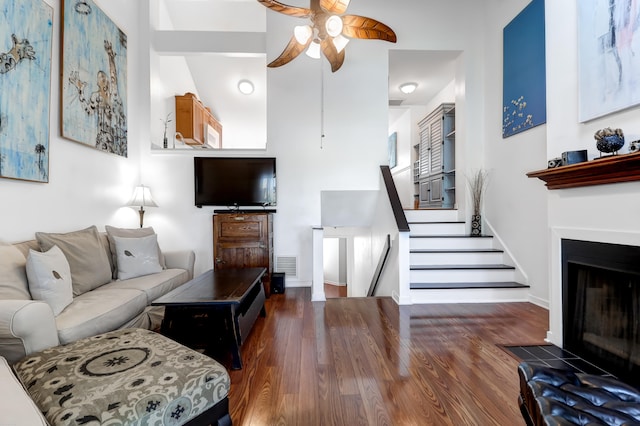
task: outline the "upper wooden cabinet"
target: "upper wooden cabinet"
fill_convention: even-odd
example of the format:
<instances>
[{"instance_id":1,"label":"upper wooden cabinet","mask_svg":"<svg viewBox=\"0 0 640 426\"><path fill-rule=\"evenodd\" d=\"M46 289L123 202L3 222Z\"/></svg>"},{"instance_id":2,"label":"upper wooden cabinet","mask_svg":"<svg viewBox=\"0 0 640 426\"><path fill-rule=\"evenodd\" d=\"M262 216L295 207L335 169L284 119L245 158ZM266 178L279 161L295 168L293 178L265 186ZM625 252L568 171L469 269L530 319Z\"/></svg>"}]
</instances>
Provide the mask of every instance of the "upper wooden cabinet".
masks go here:
<instances>
[{"instance_id":1,"label":"upper wooden cabinet","mask_svg":"<svg viewBox=\"0 0 640 426\"><path fill-rule=\"evenodd\" d=\"M178 95L175 97L176 132L180 133L184 139L184 142L189 145L197 145L202 146L206 144L213 148L222 148L222 126L213 116L209 108L205 107L199 99L192 93L187 93L183 96Z\"/></svg>"}]
</instances>

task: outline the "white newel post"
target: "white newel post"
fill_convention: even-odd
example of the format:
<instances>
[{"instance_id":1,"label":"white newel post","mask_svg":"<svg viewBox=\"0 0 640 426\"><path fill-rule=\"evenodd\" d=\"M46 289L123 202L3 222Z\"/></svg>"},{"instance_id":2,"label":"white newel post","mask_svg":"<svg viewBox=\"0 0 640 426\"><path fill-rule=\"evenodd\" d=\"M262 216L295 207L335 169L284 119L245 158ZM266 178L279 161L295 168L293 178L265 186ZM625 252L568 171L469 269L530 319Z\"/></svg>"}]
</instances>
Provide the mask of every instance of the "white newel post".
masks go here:
<instances>
[{"instance_id":1,"label":"white newel post","mask_svg":"<svg viewBox=\"0 0 640 426\"><path fill-rule=\"evenodd\" d=\"M322 227L314 227L312 231L313 232L312 241L313 247L312 296L312 301L326 301L324 289L323 242L323 236L324 232Z\"/></svg>"}]
</instances>

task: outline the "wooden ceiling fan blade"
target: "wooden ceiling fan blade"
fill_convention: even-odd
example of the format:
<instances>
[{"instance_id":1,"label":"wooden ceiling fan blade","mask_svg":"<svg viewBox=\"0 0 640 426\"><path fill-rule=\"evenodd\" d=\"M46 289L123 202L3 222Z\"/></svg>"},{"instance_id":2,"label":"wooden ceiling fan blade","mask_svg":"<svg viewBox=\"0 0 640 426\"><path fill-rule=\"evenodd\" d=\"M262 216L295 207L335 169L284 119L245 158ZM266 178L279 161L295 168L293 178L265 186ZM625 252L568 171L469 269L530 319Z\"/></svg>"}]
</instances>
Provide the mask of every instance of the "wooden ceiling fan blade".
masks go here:
<instances>
[{"instance_id":1,"label":"wooden ceiling fan blade","mask_svg":"<svg viewBox=\"0 0 640 426\"><path fill-rule=\"evenodd\" d=\"M283 14L290 16L306 18L312 15L311 9L291 6L280 2L276 0L258 0L259 3L270 9Z\"/></svg>"},{"instance_id":2,"label":"wooden ceiling fan blade","mask_svg":"<svg viewBox=\"0 0 640 426\"><path fill-rule=\"evenodd\" d=\"M335 72L340 69L344 62L345 56L345 51L338 52L331 38L325 38L321 43L321 47L322 51L329 62L331 64L332 72Z\"/></svg>"},{"instance_id":3,"label":"wooden ceiling fan blade","mask_svg":"<svg viewBox=\"0 0 640 426\"><path fill-rule=\"evenodd\" d=\"M320 7L327 12L338 15L344 14L349 6L350 0L320 0Z\"/></svg>"},{"instance_id":4,"label":"wooden ceiling fan blade","mask_svg":"<svg viewBox=\"0 0 640 426\"><path fill-rule=\"evenodd\" d=\"M297 42L295 36L293 36L286 47L280 55L280 56L267 65L268 67L273 68L282 66L288 63L294 59L302 53L307 47L311 42L311 38L303 45Z\"/></svg>"},{"instance_id":5,"label":"wooden ceiling fan blade","mask_svg":"<svg viewBox=\"0 0 640 426\"><path fill-rule=\"evenodd\" d=\"M355 15L346 15L342 17L344 26L343 31L343 35L354 38L365 39L378 39L395 43L397 39L395 32L385 24L373 19Z\"/></svg>"}]
</instances>

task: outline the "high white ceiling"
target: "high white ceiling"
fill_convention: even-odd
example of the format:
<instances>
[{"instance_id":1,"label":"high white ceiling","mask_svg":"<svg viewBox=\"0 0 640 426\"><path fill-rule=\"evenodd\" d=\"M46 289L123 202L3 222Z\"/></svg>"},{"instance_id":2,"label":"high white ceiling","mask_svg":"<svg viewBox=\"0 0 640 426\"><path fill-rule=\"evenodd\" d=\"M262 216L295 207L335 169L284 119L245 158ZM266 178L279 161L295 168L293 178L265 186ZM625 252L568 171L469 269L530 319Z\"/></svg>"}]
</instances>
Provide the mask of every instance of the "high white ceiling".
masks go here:
<instances>
[{"instance_id":1,"label":"high white ceiling","mask_svg":"<svg viewBox=\"0 0 640 426\"><path fill-rule=\"evenodd\" d=\"M412 105L425 105L455 78L455 62L461 52L457 51L437 51L393 50L389 50L389 104L404 107ZM276 13L269 10L255 0L164 0L169 15L175 30L225 31L266 32L266 13ZM418 89L409 95L400 92L399 86L406 82L418 82ZM285 0L284 3L296 6L306 6L309 0ZM197 83L199 93L208 93L208 88L199 86L206 84L207 79L200 79ZM198 61L200 69L206 68L206 57ZM294 62L287 66L295 66Z\"/></svg>"}]
</instances>

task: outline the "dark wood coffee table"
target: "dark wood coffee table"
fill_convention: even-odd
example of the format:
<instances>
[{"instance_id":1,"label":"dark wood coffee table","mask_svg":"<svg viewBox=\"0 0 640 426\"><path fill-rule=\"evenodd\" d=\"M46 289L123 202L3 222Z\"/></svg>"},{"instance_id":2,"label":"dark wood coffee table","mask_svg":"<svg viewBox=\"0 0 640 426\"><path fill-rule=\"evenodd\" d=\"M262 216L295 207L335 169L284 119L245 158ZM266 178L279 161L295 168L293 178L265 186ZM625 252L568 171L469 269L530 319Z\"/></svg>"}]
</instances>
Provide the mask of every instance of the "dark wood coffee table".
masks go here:
<instances>
[{"instance_id":1,"label":"dark wood coffee table","mask_svg":"<svg viewBox=\"0 0 640 426\"><path fill-rule=\"evenodd\" d=\"M161 332L171 338L189 346L197 346L204 345L205 351L209 350L213 351L220 341L227 344L232 356L232 369L242 369L240 348L244 339L248 334L259 314L266 316L264 305L266 295L261 281L267 268L246 268L240 269L210 270L152 302L153 306L166 306Z\"/></svg>"}]
</instances>

